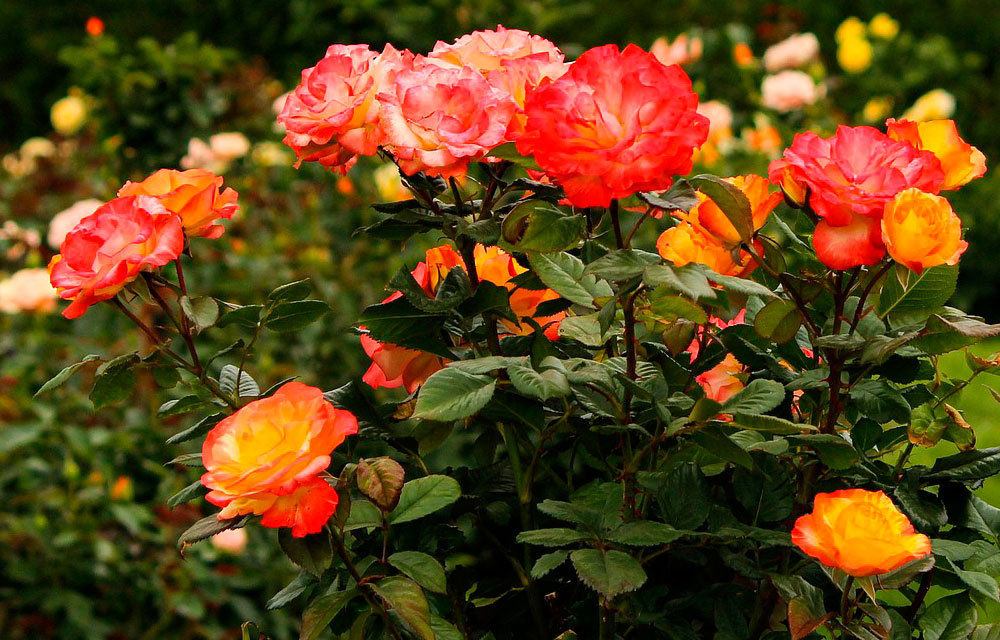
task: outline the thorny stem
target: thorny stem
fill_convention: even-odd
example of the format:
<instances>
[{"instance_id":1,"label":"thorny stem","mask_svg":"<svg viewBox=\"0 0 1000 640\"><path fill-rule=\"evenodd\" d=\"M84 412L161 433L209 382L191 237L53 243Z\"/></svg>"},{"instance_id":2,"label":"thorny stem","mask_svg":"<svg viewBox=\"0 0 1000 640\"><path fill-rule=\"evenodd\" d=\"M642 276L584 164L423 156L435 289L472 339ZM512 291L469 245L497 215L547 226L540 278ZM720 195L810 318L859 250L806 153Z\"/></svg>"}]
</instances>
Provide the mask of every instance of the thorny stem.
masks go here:
<instances>
[{"instance_id":1,"label":"thorny stem","mask_svg":"<svg viewBox=\"0 0 1000 640\"><path fill-rule=\"evenodd\" d=\"M633 237L639 229L648 219L652 218L652 211L656 208L650 205L645 213L640 216L640 217L627 235L624 240L624 244L625 248L629 248Z\"/></svg>"},{"instance_id":2,"label":"thorny stem","mask_svg":"<svg viewBox=\"0 0 1000 640\"><path fill-rule=\"evenodd\" d=\"M923 574L917 593L908 610L905 615L906 622L912 622L915 618L930 588L933 574L935 569L933 568Z\"/></svg>"},{"instance_id":3,"label":"thorny stem","mask_svg":"<svg viewBox=\"0 0 1000 640\"><path fill-rule=\"evenodd\" d=\"M844 624L848 624L848 609L850 605L850 596L852 595L854 584L854 576L849 576L845 585L841 601L840 614Z\"/></svg>"},{"instance_id":4,"label":"thorny stem","mask_svg":"<svg viewBox=\"0 0 1000 640\"><path fill-rule=\"evenodd\" d=\"M203 377L204 371L199 359L190 330L190 328L182 309L179 315L180 319L173 314L169 306L156 287L152 283L148 283L148 289L158 305L168 317L177 329L189 351L191 355L194 369L191 371L200 378Z\"/></svg>"},{"instance_id":5,"label":"thorny stem","mask_svg":"<svg viewBox=\"0 0 1000 640\"><path fill-rule=\"evenodd\" d=\"M449 181L456 207L460 216L463 215L464 203L457 182L454 177L450 177Z\"/></svg>"},{"instance_id":6,"label":"thorny stem","mask_svg":"<svg viewBox=\"0 0 1000 640\"><path fill-rule=\"evenodd\" d=\"M617 249L624 249L626 245L623 238L619 216L619 204L617 199L613 199L610 204L609 210L616 242Z\"/></svg>"},{"instance_id":7,"label":"thorny stem","mask_svg":"<svg viewBox=\"0 0 1000 640\"><path fill-rule=\"evenodd\" d=\"M892 261L887 261L869 281L859 298L853 319L851 325L851 334L856 330L864 313L865 304L869 295L877 284L892 266Z\"/></svg>"},{"instance_id":8,"label":"thorny stem","mask_svg":"<svg viewBox=\"0 0 1000 640\"><path fill-rule=\"evenodd\" d=\"M892 477L897 480L900 479L903 466L914 448L914 444L909 441L906 447L897 460L893 470Z\"/></svg>"}]
</instances>

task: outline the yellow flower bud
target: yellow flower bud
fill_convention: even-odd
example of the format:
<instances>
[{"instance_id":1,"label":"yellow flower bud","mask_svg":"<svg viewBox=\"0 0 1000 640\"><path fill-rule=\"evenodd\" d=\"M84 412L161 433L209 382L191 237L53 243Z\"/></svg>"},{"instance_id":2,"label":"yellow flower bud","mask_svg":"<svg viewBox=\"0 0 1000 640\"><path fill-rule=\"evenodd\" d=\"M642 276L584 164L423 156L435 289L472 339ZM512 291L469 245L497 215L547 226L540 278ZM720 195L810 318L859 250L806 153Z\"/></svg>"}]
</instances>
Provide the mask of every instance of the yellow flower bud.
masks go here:
<instances>
[{"instance_id":1,"label":"yellow flower bud","mask_svg":"<svg viewBox=\"0 0 1000 640\"><path fill-rule=\"evenodd\" d=\"M859 73L865 70L871 65L873 52L872 47L868 40L863 37L848 39L841 42L837 52L837 56L838 62L843 69L849 73Z\"/></svg>"},{"instance_id":2,"label":"yellow flower bud","mask_svg":"<svg viewBox=\"0 0 1000 640\"><path fill-rule=\"evenodd\" d=\"M898 35L899 29L899 23L886 13L882 12L873 17L869 24L869 32L874 36L886 40L892 40Z\"/></svg>"},{"instance_id":3,"label":"yellow flower bud","mask_svg":"<svg viewBox=\"0 0 1000 640\"><path fill-rule=\"evenodd\" d=\"M866 24L853 15L843 21L838 27L835 33L835 40L839 43L864 37L866 33Z\"/></svg>"},{"instance_id":4,"label":"yellow flower bud","mask_svg":"<svg viewBox=\"0 0 1000 640\"><path fill-rule=\"evenodd\" d=\"M82 97L74 95L70 95L59 100L52 106L50 116L53 127L59 133L66 135L72 135L79 131L86 121L87 111L86 103Z\"/></svg>"}]
</instances>

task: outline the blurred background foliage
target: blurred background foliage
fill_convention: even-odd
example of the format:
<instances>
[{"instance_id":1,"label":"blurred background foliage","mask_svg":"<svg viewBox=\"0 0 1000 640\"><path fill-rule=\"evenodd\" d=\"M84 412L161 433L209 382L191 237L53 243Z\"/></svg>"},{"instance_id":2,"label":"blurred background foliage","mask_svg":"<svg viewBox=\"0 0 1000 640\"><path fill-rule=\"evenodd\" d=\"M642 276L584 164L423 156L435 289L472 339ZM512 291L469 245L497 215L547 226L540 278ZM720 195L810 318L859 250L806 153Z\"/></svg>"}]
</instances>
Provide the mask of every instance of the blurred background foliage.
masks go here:
<instances>
[{"instance_id":1,"label":"blurred background foliage","mask_svg":"<svg viewBox=\"0 0 1000 640\"><path fill-rule=\"evenodd\" d=\"M886 116L899 116L930 90L944 89L954 97L954 116L964 137L986 153L989 172L953 199L968 231L956 304L998 322L1000 297L1000 173L992 168L1000 152L1000 82L995 47L1000 31L991 2L766 2L750 0L618 3L612 12L599 0L423 0L284 0L136 3L98 2L0 2L0 157L0 279L24 267L44 267L56 249L45 242L51 218L82 198L110 199L126 179L139 180L159 167L201 166L220 172L239 193L242 211L219 240L196 240L188 284L194 291L241 304L257 303L278 284L309 276L334 313L301 333L261 336L249 369L265 387L293 375L329 390L361 375L368 363L351 326L361 308L384 297L383 282L437 239L419 237L402 251L394 242L351 235L378 218L367 204L399 197L395 169L364 161L345 179L311 165L296 170L275 126L273 104L332 43L392 44L421 52L470 31L502 24L538 33L558 43L571 59L590 46L613 42L648 47L660 36L672 41L682 32L701 41L704 50L685 65L703 99L721 101L731 109L730 129L699 156L700 168L722 175L764 170L796 132L809 128L830 133L838 123L879 125ZM154 416L166 394L152 378L140 378L124 404L94 412L86 393L98 362L81 367L78 380L35 402L31 396L57 371L91 353L107 359L141 346L135 331L101 305L73 323L54 313L0 313L0 632L3 639L54 638L240 638L240 623L254 619L272 638L294 638L297 608L265 612L263 604L295 574L294 568L276 548L274 531L252 530L245 550L201 543L181 557L173 545L178 533L203 514L196 506L169 508L167 498L197 479L197 470L165 462L190 450L163 440L190 425ZM821 89L815 103L782 113L762 106L760 58L766 48L800 31L817 35L821 56L805 69ZM899 21L899 34L871 38L871 60L852 74L839 65L837 29L851 15L867 21L882 11ZM962 400L968 415L988 427L996 407L984 386L974 386ZM212 332L203 346L207 354L249 335L232 326ZM84 27L90 17L101 18L104 35L88 35ZM980 445L1000 445L1000 436L980 428ZM987 483L993 504L1000 502L1000 489ZM239 134L224 141L210 138L221 131ZM740 59L738 45L748 45L752 58ZM49 109L68 98L58 115Z\"/></svg>"}]
</instances>

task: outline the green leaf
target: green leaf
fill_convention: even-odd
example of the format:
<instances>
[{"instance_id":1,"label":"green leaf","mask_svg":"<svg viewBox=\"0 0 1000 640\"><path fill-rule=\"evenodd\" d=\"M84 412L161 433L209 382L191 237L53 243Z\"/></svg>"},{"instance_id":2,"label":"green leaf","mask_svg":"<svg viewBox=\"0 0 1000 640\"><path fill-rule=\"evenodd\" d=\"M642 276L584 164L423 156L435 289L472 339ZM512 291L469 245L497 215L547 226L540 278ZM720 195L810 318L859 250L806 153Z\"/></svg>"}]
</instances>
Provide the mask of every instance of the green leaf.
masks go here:
<instances>
[{"instance_id":1,"label":"green leaf","mask_svg":"<svg viewBox=\"0 0 1000 640\"><path fill-rule=\"evenodd\" d=\"M205 329L215 325L220 315L218 304L214 298L207 296L199 297L193 299L183 295L180 299L180 306L185 315L190 321L195 329L195 333L200 333Z\"/></svg>"},{"instance_id":2,"label":"green leaf","mask_svg":"<svg viewBox=\"0 0 1000 640\"><path fill-rule=\"evenodd\" d=\"M858 460L857 452L851 444L838 435L815 433L817 434L793 435L788 435L784 438L791 443L810 447L814 449L822 462L833 469L841 470L849 468Z\"/></svg>"},{"instance_id":3,"label":"green leaf","mask_svg":"<svg viewBox=\"0 0 1000 640\"><path fill-rule=\"evenodd\" d=\"M359 491L383 511L388 512L393 510L398 504L404 483L404 469L399 463L388 457L381 457L368 459L360 459L355 472Z\"/></svg>"},{"instance_id":4,"label":"green leaf","mask_svg":"<svg viewBox=\"0 0 1000 640\"><path fill-rule=\"evenodd\" d=\"M893 488L893 495L896 499L901 509L909 518L917 529L929 532L936 531L947 523L947 514L942 504L936 496L926 491L911 488L907 485L901 484Z\"/></svg>"},{"instance_id":5,"label":"green leaf","mask_svg":"<svg viewBox=\"0 0 1000 640\"><path fill-rule=\"evenodd\" d=\"M305 591L308 587L317 582L316 578L306 571L300 571L298 575L287 585L267 601L265 608L269 611L281 608L292 602Z\"/></svg>"},{"instance_id":6,"label":"green leaf","mask_svg":"<svg viewBox=\"0 0 1000 640\"><path fill-rule=\"evenodd\" d=\"M136 378L133 369L140 361L138 354L132 353L117 357L105 364L98 374L93 388L89 396L96 410L122 401L131 397L136 383Z\"/></svg>"},{"instance_id":7,"label":"green leaf","mask_svg":"<svg viewBox=\"0 0 1000 640\"><path fill-rule=\"evenodd\" d=\"M258 325L261 314L264 308L263 305L247 305L230 310L221 317L216 324L217 327L222 328L234 324L241 327L254 328Z\"/></svg>"},{"instance_id":8,"label":"green leaf","mask_svg":"<svg viewBox=\"0 0 1000 640\"><path fill-rule=\"evenodd\" d=\"M694 530L700 527L708 517L710 509L708 494L708 486L704 475L695 463L683 463L666 474L662 487L657 494L657 503L661 515L666 522L681 530Z\"/></svg>"},{"instance_id":9,"label":"green leaf","mask_svg":"<svg viewBox=\"0 0 1000 640\"><path fill-rule=\"evenodd\" d=\"M948 522L952 525L971 529L986 537L993 537L1000 536L1000 510L987 503L975 495L964 486L957 483L945 483L940 487L939 495L947 510Z\"/></svg>"},{"instance_id":10,"label":"green leaf","mask_svg":"<svg viewBox=\"0 0 1000 640\"><path fill-rule=\"evenodd\" d=\"M569 551L563 550L558 550L553 552L542 555L536 560L530 572L531 577L536 580L541 578L549 573L556 568L563 564L569 555Z\"/></svg>"},{"instance_id":11,"label":"green leaf","mask_svg":"<svg viewBox=\"0 0 1000 640\"><path fill-rule=\"evenodd\" d=\"M538 398L544 401L552 398L568 396L571 392L570 385L565 372L557 359L551 356L542 361L539 372L527 365L523 364L511 365L506 369L511 382L520 392L528 396ZM559 366L551 366L553 362Z\"/></svg>"},{"instance_id":12,"label":"green leaf","mask_svg":"<svg viewBox=\"0 0 1000 640\"><path fill-rule=\"evenodd\" d=\"M412 480L404 484L398 504L389 516L388 521L393 524L399 524L421 518L454 503L461 495L461 488L457 481L447 476L441 475L431 475Z\"/></svg>"},{"instance_id":13,"label":"green leaf","mask_svg":"<svg viewBox=\"0 0 1000 640\"><path fill-rule=\"evenodd\" d=\"M636 521L622 524L607 537L609 541L628 546L656 546L670 543L688 534L688 532L678 530L666 524L650 521Z\"/></svg>"},{"instance_id":14,"label":"green leaf","mask_svg":"<svg viewBox=\"0 0 1000 640\"><path fill-rule=\"evenodd\" d=\"M680 268L662 264L648 266L643 272L643 281L650 287L666 286L697 301L703 299L713 299L717 296L704 273L690 265Z\"/></svg>"},{"instance_id":15,"label":"green leaf","mask_svg":"<svg viewBox=\"0 0 1000 640\"><path fill-rule=\"evenodd\" d=\"M1000 336L1000 324L987 324L975 318L970 317L952 318L946 318L935 314L934 318L961 335L976 338L987 338Z\"/></svg>"},{"instance_id":16,"label":"green leaf","mask_svg":"<svg viewBox=\"0 0 1000 640\"><path fill-rule=\"evenodd\" d=\"M343 527L343 531L350 531L363 528L366 529L380 527L382 523L382 515L378 508L370 502L359 500L353 500L350 506L350 512Z\"/></svg>"},{"instance_id":17,"label":"green leaf","mask_svg":"<svg viewBox=\"0 0 1000 640\"><path fill-rule=\"evenodd\" d=\"M167 401L162 404L157 411L157 416L162 418L189 413L212 405L193 394L190 394L180 398Z\"/></svg>"},{"instance_id":18,"label":"green leaf","mask_svg":"<svg viewBox=\"0 0 1000 640\"><path fill-rule=\"evenodd\" d=\"M354 598L360 594L356 587L351 589L322 596L312 601L306 608L303 614L299 640L317 640L326 629L335 616Z\"/></svg>"},{"instance_id":19,"label":"green leaf","mask_svg":"<svg viewBox=\"0 0 1000 640\"><path fill-rule=\"evenodd\" d=\"M402 293L408 302L418 309L426 313L439 314L453 309L471 296L471 284L468 275L462 267L456 266L449 271L439 285L435 297L431 298L414 278L410 271L404 265L397 273L389 283L390 288L395 289Z\"/></svg>"},{"instance_id":20,"label":"green leaf","mask_svg":"<svg viewBox=\"0 0 1000 640\"><path fill-rule=\"evenodd\" d=\"M430 615L430 626L434 634L435 640L465 640L465 636L451 623L438 616Z\"/></svg>"},{"instance_id":21,"label":"green leaf","mask_svg":"<svg viewBox=\"0 0 1000 640\"><path fill-rule=\"evenodd\" d=\"M301 300L303 301L281 302L268 313L264 321L264 326L273 331L281 333L297 331L315 322L331 311L328 303L318 300Z\"/></svg>"},{"instance_id":22,"label":"green leaf","mask_svg":"<svg viewBox=\"0 0 1000 640\"><path fill-rule=\"evenodd\" d=\"M788 604L788 621L790 634L794 640L806 637L833 615L826 612L822 591L808 582L800 576L785 576L771 575L771 579L781 596Z\"/></svg>"},{"instance_id":23,"label":"green leaf","mask_svg":"<svg viewBox=\"0 0 1000 640\"><path fill-rule=\"evenodd\" d=\"M774 522L785 519L791 514L795 493L795 483L788 472L771 456L757 454L760 469L750 473L740 467L733 472L732 486L735 497L750 517L753 525L766 522Z\"/></svg>"},{"instance_id":24,"label":"green leaf","mask_svg":"<svg viewBox=\"0 0 1000 640\"><path fill-rule=\"evenodd\" d=\"M757 314L754 319L754 329L759 335L776 343L782 344L794 338L801 324L802 319L794 302L782 299L776 299L764 306Z\"/></svg>"},{"instance_id":25,"label":"green leaf","mask_svg":"<svg viewBox=\"0 0 1000 640\"><path fill-rule=\"evenodd\" d=\"M178 505L186 503L204 493L200 480L197 480L180 491L171 496L167 501L167 505L172 508Z\"/></svg>"},{"instance_id":26,"label":"green leaf","mask_svg":"<svg viewBox=\"0 0 1000 640\"><path fill-rule=\"evenodd\" d=\"M682 318L697 324L705 324L708 320L708 314L698 305L680 296L673 295L670 287L660 287L651 292L649 296L650 307L649 312L657 317L672 321Z\"/></svg>"},{"instance_id":27,"label":"green leaf","mask_svg":"<svg viewBox=\"0 0 1000 640\"><path fill-rule=\"evenodd\" d=\"M390 576L372 584L373 590L386 602L390 611L398 616L413 633L423 640L435 640L435 636L430 624L430 614L428 605L425 595L418 585L406 578L399 576Z\"/></svg>"},{"instance_id":28,"label":"green leaf","mask_svg":"<svg viewBox=\"0 0 1000 640\"><path fill-rule=\"evenodd\" d=\"M496 285L488 281L481 280L473 297L461 304L458 312L467 317L483 314L492 313L512 321L518 320L511 309L509 302L509 291L504 287Z\"/></svg>"},{"instance_id":29,"label":"green leaf","mask_svg":"<svg viewBox=\"0 0 1000 640\"><path fill-rule=\"evenodd\" d=\"M367 307L362 313L357 324L365 327L372 338L380 342L387 343L427 352L449 359L456 359L454 355L441 339L440 332L444 322L444 316L426 313L417 309L403 297L388 302Z\"/></svg>"},{"instance_id":30,"label":"green leaf","mask_svg":"<svg viewBox=\"0 0 1000 640\"><path fill-rule=\"evenodd\" d=\"M780 383L772 380L758 379L752 381L748 385L722 404L721 412L725 413L758 414L763 414L779 406L784 400L786 395L784 386Z\"/></svg>"},{"instance_id":31,"label":"green leaf","mask_svg":"<svg viewBox=\"0 0 1000 640\"><path fill-rule=\"evenodd\" d=\"M519 252L535 251L540 252L551 252L562 251L576 247L586 230L586 218L581 215L566 214L546 202L538 200L526 200L508 213L501 227L501 236L509 249Z\"/></svg>"},{"instance_id":32,"label":"green leaf","mask_svg":"<svg viewBox=\"0 0 1000 640\"><path fill-rule=\"evenodd\" d=\"M278 530L278 541L280 546L291 561L301 568L319 577L330 566L333 555L333 550L330 533L326 528L317 533L299 537L293 537L291 528L283 527Z\"/></svg>"},{"instance_id":33,"label":"green leaf","mask_svg":"<svg viewBox=\"0 0 1000 640\"><path fill-rule=\"evenodd\" d=\"M270 292L267 297L267 302L294 301L298 301L307 298L314 288L309 278L305 278L300 280L284 284L277 287Z\"/></svg>"},{"instance_id":34,"label":"green leaf","mask_svg":"<svg viewBox=\"0 0 1000 640\"><path fill-rule=\"evenodd\" d=\"M695 443L710 453L724 460L749 469L753 468L753 460L748 452L735 442L725 433L718 428L709 426L693 432L691 436Z\"/></svg>"},{"instance_id":35,"label":"green leaf","mask_svg":"<svg viewBox=\"0 0 1000 640\"><path fill-rule=\"evenodd\" d=\"M561 296L575 303L592 309L596 308L594 302L594 297L612 296L613 292L609 284L603 280L598 280L596 276L584 273L585 267L580 259L566 253L528 253L528 259L533 271L537 274L544 284L555 291Z\"/></svg>"},{"instance_id":36,"label":"green leaf","mask_svg":"<svg viewBox=\"0 0 1000 640\"><path fill-rule=\"evenodd\" d=\"M414 551L401 551L391 555L388 559L389 564L397 569L424 588L430 591L443 594L447 592L446 576L444 569L438 561L428 554Z\"/></svg>"},{"instance_id":37,"label":"green leaf","mask_svg":"<svg viewBox=\"0 0 1000 640\"><path fill-rule=\"evenodd\" d=\"M522 156L517 150L516 144L512 142L508 142L500 145L492 149L487 155L493 157L512 162L528 169L537 170L541 170L532 156Z\"/></svg>"},{"instance_id":38,"label":"green leaf","mask_svg":"<svg viewBox=\"0 0 1000 640\"><path fill-rule=\"evenodd\" d=\"M515 365L522 365L527 362L527 357L488 356L467 360L450 362L447 366L451 368L459 369L470 374L484 374L509 367Z\"/></svg>"},{"instance_id":39,"label":"green leaf","mask_svg":"<svg viewBox=\"0 0 1000 640\"><path fill-rule=\"evenodd\" d=\"M612 251L588 264L585 269L585 273L591 274L610 280L627 280L642 275L648 266L660 263L660 255L630 248Z\"/></svg>"},{"instance_id":40,"label":"green leaf","mask_svg":"<svg viewBox=\"0 0 1000 640\"><path fill-rule=\"evenodd\" d=\"M205 417L193 426L175 434L166 440L166 444L170 445L185 442L201 436L208 433L213 427L225 417L225 414L217 413Z\"/></svg>"},{"instance_id":41,"label":"green leaf","mask_svg":"<svg viewBox=\"0 0 1000 640\"><path fill-rule=\"evenodd\" d=\"M975 605L966 594L961 593L942 598L930 604L919 617L918 626L923 632L924 640L964 640L975 629L978 617Z\"/></svg>"},{"instance_id":42,"label":"green leaf","mask_svg":"<svg viewBox=\"0 0 1000 640\"><path fill-rule=\"evenodd\" d=\"M708 174L704 174L687 179L687 182L693 187L710 198L730 221L743 242L748 242L753 234L753 223L751 205L745 194L737 187L724 179Z\"/></svg>"},{"instance_id":43,"label":"green leaf","mask_svg":"<svg viewBox=\"0 0 1000 640\"><path fill-rule=\"evenodd\" d=\"M723 287L725 289L741 295L754 296L773 299L778 297L776 293L767 287L747 278L743 278L719 274L701 265L697 265L706 275L708 279Z\"/></svg>"},{"instance_id":44,"label":"green leaf","mask_svg":"<svg viewBox=\"0 0 1000 640\"><path fill-rule=\"evenodd\" d=\"M581 549L571 552L570 557L573 565L582 582L609 600L620 594L636 590L646 582L647 576L639 562L629 554L614 550Z\"/></svg>"},{"instance_id":45,"label":"green leaf","mask_svg":"<svg viewBox=\"0 0 1000 640\"><path fill-rule=\"evenodd\" d=\"M863 414L877 422L883 423L894 421L902 424L909 422L911 409L909 404L899 391L883 380L866 379L861 381L852 388L850 394L851 400L855 402Z\"/></svg>"},{"instance_id":46,"label":"green leaf","mask_svg":"<svg viewBox=\"0 0 1000 640\"><path fill-rule=\"evenodd\" d=\"M981 480L992 476L1000 472L1000 447L968 451L937 459L928 474L924 477L924 481L933 482L952 481L967 482Z\"/></svg>"},{"instance_id":47,"label":"green leaf","mask_svg":"<svg viewBox=\"0 0 1000 640\"><path fill-rule=\"evenodd\" d=\"M52 378L45 382L33 396L35 398L64 384L77 371L84 366L93 363L101 363L101 357L92 354L85 357L81 361L68 366L63 369Z\"/></svg>"},{"instance_id":48,"label":"green leaf","mask_svg":"<svg viewBox=\"0 0 1000 640\"><path fill-rule=\"evenodd\" d=\"M516 539L519 543L543 546L554 547L564 546L587 540L590 536L582 532L566 528L547 528L520 532Z\"/></svg>"},{"instance_id":49,"label":"green leaf","mask_svg":"<svg viewBox=\"0 0 1000 640\"><path fill-rule=\"evenodd\" d=\"M496 380L490 376L471 374L456 368L445 368L432 374L420 389L413 417L439 421L458 420L472 415L484 407L493 395L496 385Z\"/></svg>"},{"instance_id":50,"label":"green leaf","mask_svg":"<svg viewBox=\"0 0 1000 640\"><path fill-rule=\"evenodd\" d=\"M241 528L249 521L250 516L239 516L234 518L221 520L215 515L211 515L199 520L181 534L178 540L177 546L182 549L191 544L208 538L225 530Z\"/></svg>"},{"instance_id":51,"label":"green leaf","mask_svg":"<svg viewBox=\"0 0 1000 640\"><path fill-rule=\"evenodd\" d=\"M678 179L665 193L659 194L648 192L641 192L636 194L640 200L650 205L665 211L690 211L698 202L697 196L694 189L686 180Z\"/></svg>"},{"instance_id":52,"label":"green leaf","mask_svg":"<svg viewBox=\"0 0 1000 640\"><path fill-rule=\"evenodd\" d=\"M231 396L257 398L261 396L259 385L246 371L241 371L238 367L228 364L223 366L219 376L219 380L220 388ZM237 390L237 383L239 387Z\"/></svg>"},{"instance_id":53,"label":"green leaf","mask_svg":"<svg viewBox=\"0 0 1000 640\"><path fill-rule=\"evenodd\" d=\"M804 431L815 431L817 427L804 423L795 423L775 416L734 413L732 420L733 424L739 428L768 433L783 434L798 434Z\"/></svg>"},{"instance_id":54,"label":"green leaf","mask_svg":"<svg viewBox=\"0 0 1000 640\"><path fill-rule=\"evenodd\" d=\"M883 285L877 308L879 317L884 318L889 315L919 314L927 316L947 302L955 291L958 274L958 267L944 265L924 270L922 274L917 274L900 265L896 265L894 273L890 272Z\"/></svg>"}]
</instances>

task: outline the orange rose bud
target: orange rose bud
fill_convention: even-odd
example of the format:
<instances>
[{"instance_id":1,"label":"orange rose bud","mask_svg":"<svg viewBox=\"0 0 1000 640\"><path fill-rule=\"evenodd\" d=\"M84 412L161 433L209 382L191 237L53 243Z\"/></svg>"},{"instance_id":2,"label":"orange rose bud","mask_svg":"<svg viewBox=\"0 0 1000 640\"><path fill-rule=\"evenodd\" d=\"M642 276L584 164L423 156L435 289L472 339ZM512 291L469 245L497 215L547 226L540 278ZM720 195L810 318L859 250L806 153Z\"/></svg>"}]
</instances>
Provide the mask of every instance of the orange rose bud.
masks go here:
<instances>
[{"instance_id":1,"label":"orange rose bud","mask_svg":"<svg viewBox=\"0 0 1000 640\"><path fill-rule=\"evenodd\" d=\"M224 228L214 223L218 220L231 218L238 210L236 190L229 188L219 191L223 183L223 178L203 169L191 169L184 171L169 169L160 169L139 183L129 181L118 192L118 196L141 195L156 197L166 209L180 217L186 234L191 237L201 237L216 238L222 235Z\"/></svg>"},{"instance_id":2,"label":"orange rose bud","mask_svg":"<svg viewBox=\"0 0 1000 640\"><path fill-rule=\"evenodd\" d=\"M961 239L961 221L945 198L925 193L914 188L903 191L887 204L881 223L882 237L892 258L918 274L926 268L944 264L955 265L969 244Z\"/></svg>"},{"instance_id":3,"label":"orange rose bud","mask_svg":"<svg viewBox=\"0 0 1000 640\"><path fill-rule=\"evenodd\" d=\"M818 494L815 499L813 512L798 518L791 534L793 544L799 547L805 554L818 560L826 566L839 569L855 577L865 577L892 571L914 560L927 556L931 551L931 543L927 536L917 533L905 515L901 513L884 492L859 489L850 489Z\"/></svg>"},{"instance_id":4,"label":"orange rose bud","mask_svg":"<svg viewBox=\"0 0 1000 640\"><path fill-rule=\"evenodd\" d=\"M357 420L351 413L335 408L325 399L321 390L298 382L288 382L273 395L250 403L223 420L209 432L202 449L202 459L206 470L200 482L211 490L206 497L209 502L223 508L217 518L224 519L251 513L262 516L261 525L268 527L291 527L293 538L319 532L335 511L338 500L337 492L319 475L330 463L330 453L349 436L358 432Z\"/></svg>"},{"instance_id":5,"label":"orange rose bud","mask_svg":"<svg viewBox=\"0 0 1000 640\"><path fill-rule=\"evenodd\" d=\"M778 179L780 187L787 203L796 208L801 208L805 205L808 195L808 187L804 184L794 179L792 171L787 167L781 173Z\"/></svg>"},{"instance_id":6,"label":"orange rose bud","mask_svg":"<svg viewBox=\"0 0 1000 640\"><path fill-rule=\"evenodd\" d=\"M945 176L941 190L953 190L985 174L986 168L986 157L981 151L965 142L959 135L954 120L935 120L922 122L888 119L887 124L889 138L907 142L918 149L932 152L941 163Z\"/></svg>"},{"instance_id":7,"label":"orange rose bud","mask_svg":"<svg viewBox=\"0 0 1000 640\"><path fill-rule=\"evenodd\" d=\"M697 384L701 385L707 397L719 403L724 403L746 386L745 381L738 375L743 372L743 367L733 354L727 354L723 361L696 377Z\"/></svg>"},{"instance_id":8,"label":"orange rose bud","mask_svg":"<svg viewBox=\"0 0 1000 640\"><path fill-rule=\"evenodd\" d=\"M754 61L754 56L750 47L747 43L741 42L734 45L733 50L733 59L737 66L742 67L750 66Z\"/></svg>"},{"instance_id":9,"label":"orange rose bud","mask_svg":"<svg viewBox=\"0 0 1000 640\"><path fill-rule=\"evenodd\" d=\"M87 33L93 37L98 37L102 35L104 31L104 23L99 17L90 17L87 21L85 27Z\"/></svg>"},{"instance_id":10,"label":"orange rose bud","mask_svg":"<svg viewBox=\"0 0 1000 640\"><path fill-rule=\"evenodd\" d=\"M714 236L705 230L697 221L697 215L694 215L662 233L656 243L658 253L665 259L680 267L690 263L704 264L719 274L741 277L746 277L756 268L756 264L746 251L741 252L742 264L737 264L733 259L731 250L724 245Z\"/></svg>"},{"instance_id":11,"label":"orange rose bud","mask_svg":"<svg viewBox=\"0 0 1000 640\"><path fill-rule=\"evenodd\" d=\"M768 193L770 182L765 178L755 175L729 177L725 180L741 190L747 198L751 208L754 232L764 226L770 214L782 199L781 192ZM699 202L695 208L700 224L709 232L728 246L740 245L741 239L734 226L715 202L699 192L698 196Z\"/></svg>"}]
</instances>

